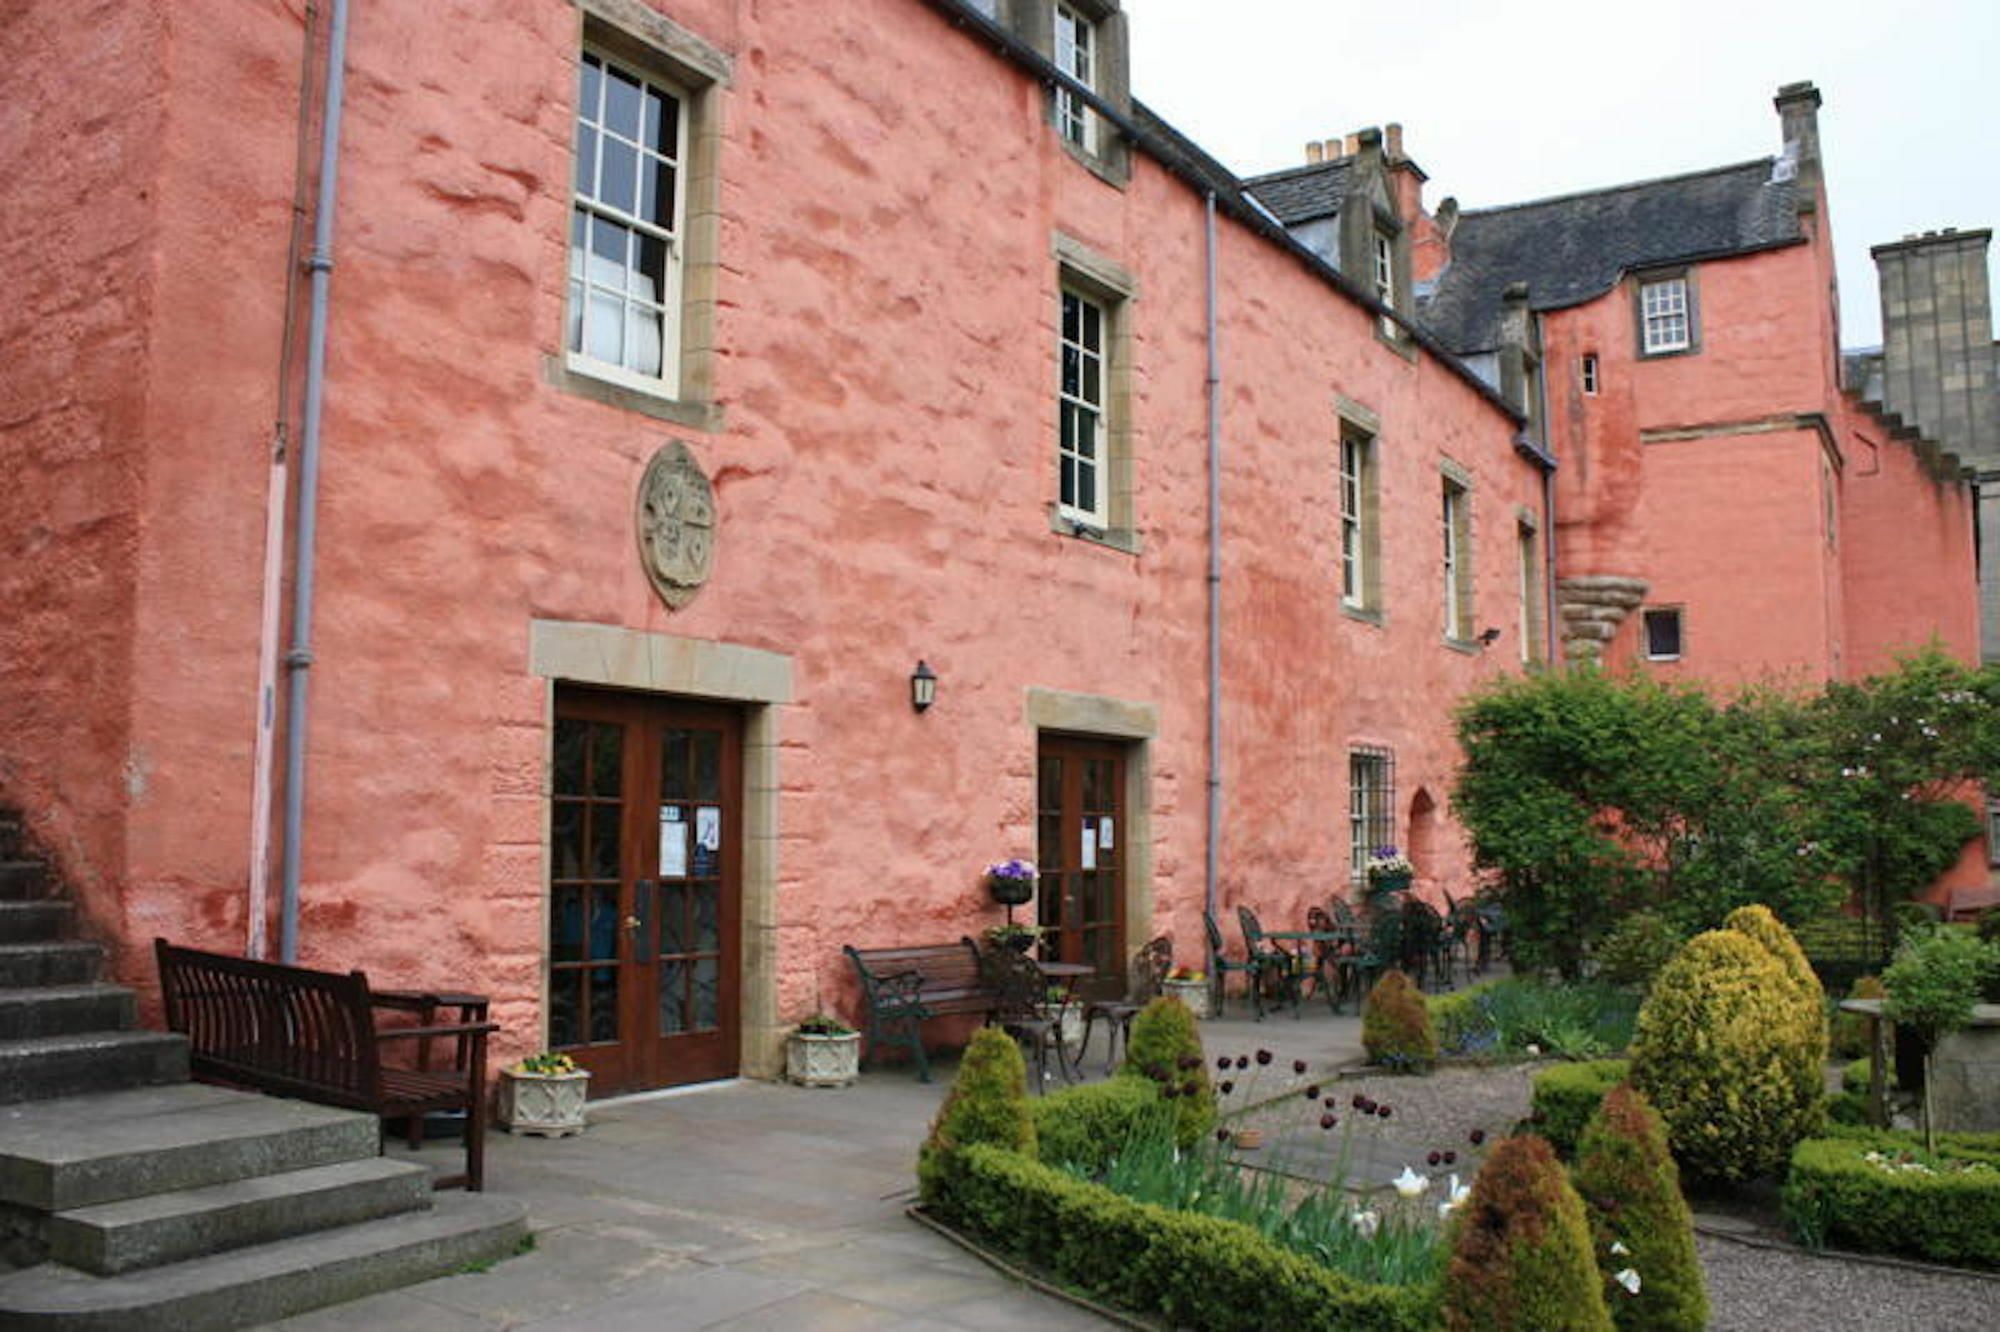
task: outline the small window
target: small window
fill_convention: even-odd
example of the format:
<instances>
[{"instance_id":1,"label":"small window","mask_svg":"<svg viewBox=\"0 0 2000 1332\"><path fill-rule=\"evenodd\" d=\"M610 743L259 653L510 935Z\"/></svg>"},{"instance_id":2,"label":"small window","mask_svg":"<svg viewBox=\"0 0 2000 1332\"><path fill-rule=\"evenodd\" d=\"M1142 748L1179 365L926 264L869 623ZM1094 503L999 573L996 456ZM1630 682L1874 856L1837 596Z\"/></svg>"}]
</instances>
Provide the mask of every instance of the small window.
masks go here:
<instances>
[{"instance_id":1,"label":"small window","mask_svg":"<svg viewBox=\"0 0 2000 1332\"><path fill-rule=\"evenodd\" d=\"M1103 306L1074 290L1062 291L1060 346L1059 498L1061 514L1101 530L1108 527L1107 479L1105 464L1105 434L1107 314Z\"/></svg>"},{"instance_id":2,"label":"small window","mask_svg":"<svg viewBox=\"0 0 2000 1332\"><path fill-rule=\"evenodd\" d=\"M1058 69L1092 91L1096 92L1094 31L1090 22L1070 7L1059 4L1055 7L1054 24L1055 63ZM1058 131L1064 139L1087 153L1096 152L1096 127L1094 114L1081 98L1068 88L1057 88L1055 100L1055 117Z\"/></svg>"},{"instance_id":3,"label":"small window","mask_svg":"<svg viewBox=\"0 0 2000 1332\"><path fill-rule=\"evenodd\" d=\"M1680 608L1648 608L1641 614L1646 658L1652 661L1666 661L1679 660L1683 654L1682 612Z\"/></svg>"},{"instance_id":4,"label":"small window","mask_svg":"<svg viewBox=\"0 0 2000 1332\"><path fill-rule=\"evenodd\" d=\"M1648 355L1687 350L1692 344L1692 321L1687 280L1683 275L1670 278L1641 283L1639 288L1642 334L1642 351Z\"/></svg>"},{"instance_id":5,"label":"small window","mask_svg":"<svg viewBox=\"0 0 2000 1332\"><path fill-rule=\"evenodd\" d=\"M1586 353L1581 359L1581 374L1582 392L1588 396L1596 396L1599 390L1599 363L1596 353Z\"/></svg>"},{"instance_id":6,"label":"small window","mask_svg":"<svg viewBox=\"0 0 2000 1332\"><path fill-rule=\"evenodd\" d=\"M1443 572L1444 637L1457 642L1467 642L1472 616L1472 581L1469 516L1469 491L1464 484L1447 475L1442 484L1441 521Z\"/></svg>"},{"instance_id":7,"label":"small window","mask_svg":"<svg viewBox=\"0 0 2000 1332\"><path fill-rule=\"evenodd\" d=\"M1372 237L1372 271L1374 292L1378 300L1391 311L1396 308L1393 237L1377 230ZM1381 336L1392 338L1397 336L1398 330L1394 320L1384 317L1380 321Z\"/></svg>"},{"instance_id":8,"label":"small window","mask_svg":"<svg viewBox=\"0 0 2000 1332\"><path fill-rule=\"evenodd\" d=\"M1352 880L1357 883L1365 881L1367 860L1373 852L1395 844L1395 775L1393 751L1365 745L1350 750L1350 808L1349 812L1350 870Z\"/></svg>"},{"instance_id":9,"label":"small window","mask_svg":"<svg viewBox=\"0 0 2000 1332\"><path fill-rule=\"evenodd\" d=\"M1517 525L1520 609L1519 626L1521 663L1531 665L1540 660L1542 647L1542 613L1543 591L1539 567L1536 527L1524 521Z\"/></svg>"}]
</instances>

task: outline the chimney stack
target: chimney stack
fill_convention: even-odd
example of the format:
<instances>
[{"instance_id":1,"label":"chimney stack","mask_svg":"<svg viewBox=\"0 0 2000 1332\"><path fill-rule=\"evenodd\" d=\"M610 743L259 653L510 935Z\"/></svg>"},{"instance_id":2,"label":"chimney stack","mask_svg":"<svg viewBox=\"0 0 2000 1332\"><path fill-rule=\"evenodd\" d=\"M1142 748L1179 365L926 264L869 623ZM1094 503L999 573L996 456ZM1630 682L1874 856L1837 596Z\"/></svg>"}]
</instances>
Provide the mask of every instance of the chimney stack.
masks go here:
<instances>
[{"instance_id":1,"label":"chimney stack","mask_svg":"<svg viewBox=\"0 0 2000 1332\"><path fill-rule=\"evenodd\" d=\"M1356 132L1347 134L1344 139L1343 150L1343 156L1353 157L1358 151L1360 134Z\"/></svg>"},{"instance_id":2,"label":"chimney stack","mask_svg":"<svg viewBox=\"0 0 2000 1332\"><path fill-rule=\"evenodd\" d=\"M1816 208L1821 176L1821 161L1817 111L1822 103L1821 95L1809 80L1781 85L1773 102L1780 116L1782 140L1785 152L1795 164L1800 188L1799 211L1808 213Z\"/></svg>"},{"instance_id":3,"label":"chimney stack","mask_svg":"<svg viewBox=\"0 0 2000 1332\"><path fill-rule=\"evenodd\" d=\"M1399 161L1404 158L1403 141L1403 126L1399 123L1391 122L1384 127L1386 153L1391 161Z\"/></svg>"}]
</instances>

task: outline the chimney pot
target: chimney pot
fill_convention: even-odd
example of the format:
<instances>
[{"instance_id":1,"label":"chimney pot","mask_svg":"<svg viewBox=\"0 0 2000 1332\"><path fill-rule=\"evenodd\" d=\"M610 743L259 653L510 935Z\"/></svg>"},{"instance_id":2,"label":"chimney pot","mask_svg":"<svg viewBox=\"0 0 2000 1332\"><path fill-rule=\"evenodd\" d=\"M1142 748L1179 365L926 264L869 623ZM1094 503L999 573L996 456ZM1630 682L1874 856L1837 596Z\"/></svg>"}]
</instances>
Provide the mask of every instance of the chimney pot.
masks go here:
<instances>
[{"instance_id":1,"label":"chimney pot","mask_svg":"<svg viewBox=\"0 0 2000 1332\"><path fill-rule=\"evenodd\" d=\"M1309 142L1306 146L1306 164L1320 164L1324 158L1324 149L1321 141L1316 140Z\"/></svg>"},{"instance_id":2,"label":"chimney pot","mask_svg":"<svg viewBox=\"0 0 2000 1332\"><path fill-rule=\"evenodd\" d=\"M1371 127L1360 131L1354 136L1359 151L1366 152L1380 152L1382 144L1383 137L1381 129Z\"/></svg>"},{"instance_id":3,"label":"chimney pot","mask_svg":"<svg viewBox=\"0 0 2000 1332\"><path fill-rule=\"evenodd\" d=\"M1400 160L1404 156L1403 143L1403 127L1400 123L1390 122L1384 128L1387 155L1391 158Z\"/></svg>"},{"instance_id":4,"label":"chimney pot","mask_svg":"<svg viewBox=\"0 0 2000 1332\"><path fill-rule=\"evenodd\" d=\"M1503 300L1507 305L1525 304L1529 298L1529 285L1525 282L1517 281L1507 285L1503 290Z\"/></svg>"}]
</instances>

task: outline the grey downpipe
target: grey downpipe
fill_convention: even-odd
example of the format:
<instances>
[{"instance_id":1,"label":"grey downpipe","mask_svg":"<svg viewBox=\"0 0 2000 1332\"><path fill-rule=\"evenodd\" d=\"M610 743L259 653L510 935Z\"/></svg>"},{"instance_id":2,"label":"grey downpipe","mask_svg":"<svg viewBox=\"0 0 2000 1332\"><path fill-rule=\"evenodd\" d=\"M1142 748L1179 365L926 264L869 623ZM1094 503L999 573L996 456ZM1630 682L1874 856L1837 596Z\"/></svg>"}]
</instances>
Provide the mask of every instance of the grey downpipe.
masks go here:
<instances>
[{"instance_id":1,"label":"grey downpipe","mask_svg":"<svg viewBox=\"0 0 2000 1332\"><path fill-rule=\"evenodd\" d=\"M1208 498L1207 634L1208 638L1207 685L1208 760L1206 780L1206 821L1205 900L1207 912L1213 917L1218 910L1219 842L1222 824L1221 591L1222 580L1220 382L1217 310L1216 197L1212 190L1205 193L1205 249L1207 442Z\"/></svg>"},{"instance_id":2,"label":"grey downpipe","mask_svg":"<svg viewBox=\"0 0 2000 1332\"><path fill-rule=\"evenodd\" d=\"M1557 596L1557 550L1555 473L1554 456L1548 433L1547 357L1542 356L1537 363L1537 390L1541 395L1542 408L1539 418L1543 424L1544 437L1539 443L1546 462L1542 465L1543 519L1545 531L1544 588L1545 609L1544 622L1545 654L1543 659L1548 669L1560 668L1557 652L1560 639Z\"/></svg>"},{"instance_id":3,"label":"grey downpipe","mask_svg":"<svg viewBox=\"0 0 2000 1332\"><path fill-rule=\"evenodd\" d=\"M315 208L313 247L309 258L310 302L295 537L291 644L285 658L288 682L281 888L281 960L290 964L298 959L301 852L306 766L308 672L312 663L311 638L315 566L316 513L334 220L348 18L348 0L333 0L322 118L318 197Z\"/></svg>"}]
</instances>

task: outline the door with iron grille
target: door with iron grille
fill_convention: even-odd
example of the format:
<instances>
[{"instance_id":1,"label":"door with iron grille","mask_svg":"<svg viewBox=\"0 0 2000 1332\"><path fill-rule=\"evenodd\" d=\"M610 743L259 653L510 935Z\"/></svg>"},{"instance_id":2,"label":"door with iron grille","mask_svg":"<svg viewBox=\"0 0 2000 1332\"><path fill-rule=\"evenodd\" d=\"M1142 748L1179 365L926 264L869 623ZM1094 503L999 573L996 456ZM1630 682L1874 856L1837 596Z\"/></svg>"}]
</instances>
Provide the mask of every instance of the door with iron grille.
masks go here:
<instances>
[{"instance_id":1,"label":"door with iron grille","mask_svg":"<svg viewBox=\"0 0 2000 1332\"><path fill-rule=\"evenodd\" d=\"M728 1077L738 1070L740 996L740 716L726 707L575 689L558 695L551 786L548 988L549 1046L570 1054L593 1073L592 1094L598 1095Z\"/></svg>"},{"instance_id":2,"label":"door with iron grille","mask_svg":"<svg viewBox=\"0 0 2000 1332\"><path fill-rule=\"evenodd\" d=\"M1124 815L1126 748L1120 744L1045 733L1039 740L1037 793L1038 873L1037 922L1044 931L1039 954L1045 960L1089 964L1094 974L1077 985L1076 993L1092 998L1122 996L1126 985L1124 856L1128 830Z\"/></svg>"}]
</instances>

